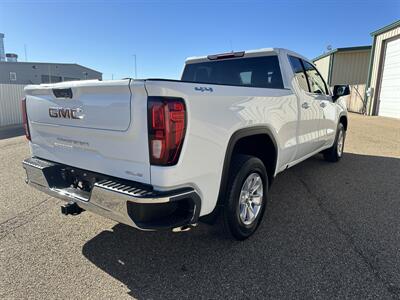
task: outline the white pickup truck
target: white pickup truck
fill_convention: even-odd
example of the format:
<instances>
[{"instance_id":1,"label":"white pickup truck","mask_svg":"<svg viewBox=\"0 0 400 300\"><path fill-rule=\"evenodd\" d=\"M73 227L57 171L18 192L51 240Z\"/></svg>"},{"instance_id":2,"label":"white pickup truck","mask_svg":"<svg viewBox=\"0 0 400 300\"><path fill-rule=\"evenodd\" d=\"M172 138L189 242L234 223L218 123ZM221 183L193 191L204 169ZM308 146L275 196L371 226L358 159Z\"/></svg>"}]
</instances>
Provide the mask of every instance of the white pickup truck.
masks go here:
<instances>
[{"instance_id":1,"label":"white pickup truck","mask_svg":"<svg viewBox=\"0 0 400 300\"><path fill-rule=\"evenodd\" d=\"M63 214L77 214L87 210L143 230L171 229L178 232L189 229L200 221L211 222L221 215L225 229L234 238L242 240L252 235L260 224L268 199L268 191L275 176L280 172L320 152L329 161L338 161L342 155L348 120L343 96L349 93L349 86L336 86L331 91L313 64L299 54L284 49L270 48L253 51L235 52L187 59L181 80L148 79L144 80L90 81L65 82L54 84L30 85L25 88L26 98L22 101L24 124L32 155L22 163L27 175L27 183L44 192L69 203L62 207Z\"/></svg>"}]
</instances>

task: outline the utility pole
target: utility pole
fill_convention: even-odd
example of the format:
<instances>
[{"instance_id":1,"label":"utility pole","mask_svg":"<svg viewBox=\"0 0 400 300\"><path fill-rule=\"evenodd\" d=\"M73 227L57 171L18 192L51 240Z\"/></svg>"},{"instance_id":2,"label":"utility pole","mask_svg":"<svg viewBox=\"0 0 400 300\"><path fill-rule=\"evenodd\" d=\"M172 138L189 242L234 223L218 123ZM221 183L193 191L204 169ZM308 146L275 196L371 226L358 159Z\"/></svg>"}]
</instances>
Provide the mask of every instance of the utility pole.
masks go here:
<instances>
[{"instance_id":1,"label":"utility pole","mask_svg":"<svg viewBox=\"0 0 400 300\"><path fill-rule=\"evenodd\" d=\"M137 79L137 64L136 59L137 61L136 56L136 54L133 54L134 60L134 65L135 79Z\"/></svg>"},{"instance_id":2,"label":"utility pole","mask_svg":"<svg viewBox=\"0 0 400 300\"><path fill-rule=\"evenodd\" d=\"M24 48L25 58L25 62L27 62L27 46L28 45L24 44Z\"/></svg>"}]
</instances>

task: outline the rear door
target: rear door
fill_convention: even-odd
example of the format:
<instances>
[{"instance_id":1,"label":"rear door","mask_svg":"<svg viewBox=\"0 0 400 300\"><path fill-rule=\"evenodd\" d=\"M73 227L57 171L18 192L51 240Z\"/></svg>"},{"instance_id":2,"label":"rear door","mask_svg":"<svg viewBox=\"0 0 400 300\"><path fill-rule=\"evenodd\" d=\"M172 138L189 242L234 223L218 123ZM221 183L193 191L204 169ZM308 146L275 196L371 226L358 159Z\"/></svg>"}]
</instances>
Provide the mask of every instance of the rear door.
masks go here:
<instances>
[{"instance_id":1,"label":"rear door","mask_svg":"<svg viewBox=\"0 0 400 300\"><path fill-rule=\"evenodd\" d=\"M300 109L298 136L298 145L295 160L299 159L317 150L321 147L321 138L320 121L322 117L322 110L318 96L310 92L310 85L301 59L293 56L289 56L289 60L294 74L294 85L296 89L296 93L300 99L300 104L299 111Z\"/></svg>"}]
</instances>

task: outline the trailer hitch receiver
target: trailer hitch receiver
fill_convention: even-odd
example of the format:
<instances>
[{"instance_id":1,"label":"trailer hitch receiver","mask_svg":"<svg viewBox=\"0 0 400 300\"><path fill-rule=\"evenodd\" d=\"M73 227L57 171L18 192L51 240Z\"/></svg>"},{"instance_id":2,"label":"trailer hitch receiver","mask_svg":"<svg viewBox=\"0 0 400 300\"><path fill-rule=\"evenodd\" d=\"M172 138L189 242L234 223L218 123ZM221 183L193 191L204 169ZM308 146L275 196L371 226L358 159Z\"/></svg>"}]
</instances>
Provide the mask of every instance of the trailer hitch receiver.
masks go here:
<instances>
[{"instance_id":1,"label":"trailer hitch receiver","mask_svg":"<svg viewBox=\"0 0 400 300\"><path fill-rule=\"evenodd\" d=\"M61 206L61 213L65 215L77 215L84 211L82 208L80 208L76 202L72 202L72 201L66 204Z\"/></svg>"}]
</instances>

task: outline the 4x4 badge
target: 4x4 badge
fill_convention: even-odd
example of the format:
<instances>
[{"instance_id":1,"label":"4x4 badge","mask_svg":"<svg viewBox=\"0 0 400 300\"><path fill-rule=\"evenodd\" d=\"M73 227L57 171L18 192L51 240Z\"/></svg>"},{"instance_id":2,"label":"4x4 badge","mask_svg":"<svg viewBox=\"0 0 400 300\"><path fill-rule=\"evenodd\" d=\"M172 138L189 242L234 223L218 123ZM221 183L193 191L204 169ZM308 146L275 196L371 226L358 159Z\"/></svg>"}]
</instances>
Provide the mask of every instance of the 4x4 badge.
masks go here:
<instances>
[{"instance_id":1,"label":"4x4 badge","mask_svg":"<svg viewBox=\"0 0 400 300\"><path fill-rule=\"evenodd\" d=\"M213 92L213 88L209 87L196 87L194 88L196 91L207 92Z\"/></svg>"}]
</instances>

